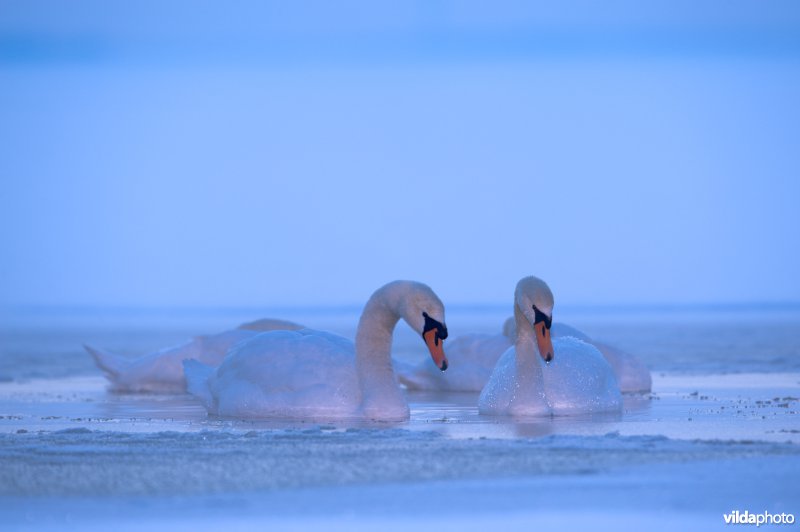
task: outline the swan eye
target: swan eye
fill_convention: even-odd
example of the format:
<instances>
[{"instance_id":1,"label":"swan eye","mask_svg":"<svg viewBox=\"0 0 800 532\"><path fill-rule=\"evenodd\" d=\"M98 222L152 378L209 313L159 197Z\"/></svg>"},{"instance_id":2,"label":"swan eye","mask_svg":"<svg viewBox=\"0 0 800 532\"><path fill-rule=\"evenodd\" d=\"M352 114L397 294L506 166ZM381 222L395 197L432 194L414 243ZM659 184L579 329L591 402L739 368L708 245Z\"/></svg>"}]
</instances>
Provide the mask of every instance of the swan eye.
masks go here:
<instances>
[{"instance_id":1,"label":"swan eye","mask_svg":"<svg viewBox=\"0 0 800 532\"><path fill-rule=\"evenodd\" d=\"M549 317L538 309L535 305L531 305L534 311L534 326L542 321L547 329L550 329L552 325L552 317Z\"/></svg>"},{"instance_id":2,"label":"swan eye","mask_svg":"<svg viewBox=\"0 0 800 532\"><path fill-rule=\"evenodd\" d=\"M436 329L436 334L435 343L438 347L439 340L445 340L448 336L447 328L444 324L432 318L425 312L422 312L425 321L422 336L423 334L423 338L426 332Z\"/></svg>"}]
</instances>

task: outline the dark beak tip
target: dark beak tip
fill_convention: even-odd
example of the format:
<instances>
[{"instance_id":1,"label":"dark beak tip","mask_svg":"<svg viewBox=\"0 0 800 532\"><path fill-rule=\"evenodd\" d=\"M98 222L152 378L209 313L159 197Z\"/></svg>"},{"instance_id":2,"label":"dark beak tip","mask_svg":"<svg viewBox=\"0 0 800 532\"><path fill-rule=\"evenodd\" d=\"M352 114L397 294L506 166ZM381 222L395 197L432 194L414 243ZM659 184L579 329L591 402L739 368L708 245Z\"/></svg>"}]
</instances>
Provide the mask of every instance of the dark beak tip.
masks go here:
<instances>
[{"instance_id":1,"label":"dark beak tip","mask_svg":"<svg viewBox=\"0 0 800 532\"><path fill-rule=\"evenodd\" d=\"M448 366L448 364L447 360L443 360L440 370L443 372L447 370Z\"/></svg>"}]
</instances>

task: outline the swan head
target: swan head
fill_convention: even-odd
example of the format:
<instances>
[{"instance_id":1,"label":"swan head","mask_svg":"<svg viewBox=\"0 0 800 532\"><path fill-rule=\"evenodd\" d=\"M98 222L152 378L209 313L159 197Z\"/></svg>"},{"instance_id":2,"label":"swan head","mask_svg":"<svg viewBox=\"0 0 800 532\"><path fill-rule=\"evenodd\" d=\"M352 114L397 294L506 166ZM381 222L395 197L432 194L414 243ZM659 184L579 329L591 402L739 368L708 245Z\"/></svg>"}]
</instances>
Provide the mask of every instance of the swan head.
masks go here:
<instances>
[{"instance_id":1,"label":"swan head","mask_svg":"<svg viewBox=\"0 0 800 532\"><path fill-rule=\"evenodd\" d=\"M545 362L549 362L553 359L554 353L550 331L552 324L552 319L554 303L554 296L546 283L537 277L530 276L522 279L517 285L515 293L515 302L516 306L532 327L539 353Z\"/></svg>"},{"instance_id":2,"label":"swan head","mask_svg":"<svg viewBox=\"0 0 800 532\"><path fill-rule=\"evenodd\" d=\"M443 341L447 338L448 334L447 329L444 323L430 317L427 312L423 312L423 316L425 320L422 336L434 362L441 371L445 371L448 367L448 363L443 348Z\"/></svg>"},{"instance_id":3,"label":"swan head","mask_svg":"<svg viewBox=\"0 0 800 532\"><path fill-rule=\"evenodd\" d=\"M444 305L431 288L424 284L415 282L408 282L400 311L401 317L408 323L411 328L421 335L436 366L443 372L448 368L448 362L443 347L443 342L449 335L445 324Z\"/></svg>"}]
</instances>

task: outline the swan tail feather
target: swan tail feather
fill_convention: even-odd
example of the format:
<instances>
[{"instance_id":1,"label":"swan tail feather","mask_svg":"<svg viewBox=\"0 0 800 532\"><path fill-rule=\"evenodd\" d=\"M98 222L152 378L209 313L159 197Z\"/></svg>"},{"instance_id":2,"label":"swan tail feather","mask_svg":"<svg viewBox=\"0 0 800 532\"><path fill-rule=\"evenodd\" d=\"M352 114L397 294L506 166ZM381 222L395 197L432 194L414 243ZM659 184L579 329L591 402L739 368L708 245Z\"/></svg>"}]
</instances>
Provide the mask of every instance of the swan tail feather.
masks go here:
<instances>
[{"instance_id":1,"label":"swan tail feather","mask_svg":"<svg viewBox=\"0 0 800 532\"><path fill-rule=\"evenodd\" d=\"M131 361L121 356L108 351L92 347L88 345L84 345L85 350L92 356L98 368L102 370L111 381L116 383L130 366Z\"/></svg>"},{"instance_id":2,"label":"swan tail feather","mask_svg":"<svg viewBox=\"0 0 800 532\"><path fill-rule=\"evenodd\" d=\"M206 409L210 411L213 407L214 400L209 385L209 379L216 368L202 363L195 359L188 359L183 361L184 372L187 385L187 392L200 400Z\"/></svg>"}]
</instances>

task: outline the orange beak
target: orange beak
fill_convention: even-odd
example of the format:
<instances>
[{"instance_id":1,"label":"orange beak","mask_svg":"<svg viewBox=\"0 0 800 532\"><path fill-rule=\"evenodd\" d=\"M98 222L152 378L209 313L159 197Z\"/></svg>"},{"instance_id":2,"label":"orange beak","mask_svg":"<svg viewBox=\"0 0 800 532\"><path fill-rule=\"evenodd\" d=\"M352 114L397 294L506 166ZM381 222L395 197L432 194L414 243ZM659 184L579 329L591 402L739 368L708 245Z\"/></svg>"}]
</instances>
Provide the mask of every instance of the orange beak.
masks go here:
<instances>
[{"instance_id":1,"label":"orange beak","mask_svg":"<svg viewBox=\"0 0 800 532\"><path fill-rule=\"evenodd\" d=\"M443 348L443 340L438 338L438 328L433 328L424 333L423 336L425 342L430 352L432 358L437 367L442 371L446 371L448 364Z\"/></svg>"},{"instance_id":2,"label":"orange beak","mask_svg":"<svg viewBox=\"0 0 800 532\"><path fill-rule=\"evenodd\" d=\"M550 331L543 322L540 322L535 325L534 330L536 334L537 341L539 352L545 362L550 362L554 357L554 351L551 338Z\"/></svg>"}]
</instances>

